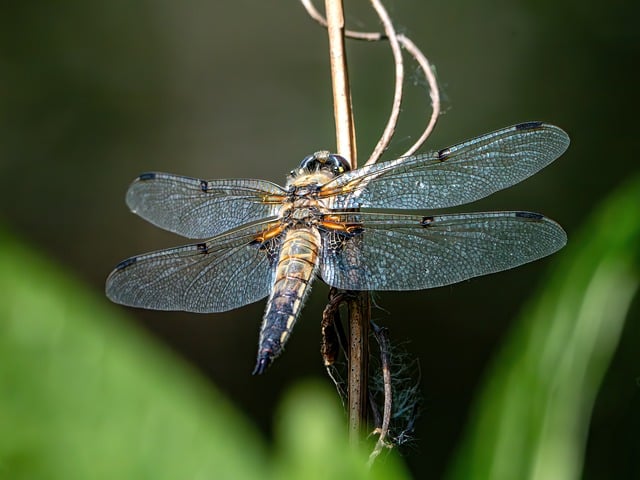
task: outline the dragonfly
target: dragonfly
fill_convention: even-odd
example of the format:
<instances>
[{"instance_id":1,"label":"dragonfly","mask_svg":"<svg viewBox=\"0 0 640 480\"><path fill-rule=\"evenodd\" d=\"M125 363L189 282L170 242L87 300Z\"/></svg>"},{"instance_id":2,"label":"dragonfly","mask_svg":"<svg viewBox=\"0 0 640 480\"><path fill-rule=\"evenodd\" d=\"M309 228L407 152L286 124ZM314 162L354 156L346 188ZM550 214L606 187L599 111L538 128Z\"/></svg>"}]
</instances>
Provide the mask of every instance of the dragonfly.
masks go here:
<instances>
[{"instance_id":1,"label":"dragonfly","mask_svg":"<svg viewBox=\"0 0 640 480\"><path fill-rule=\"evenodd\" d=\"M200 242L134 256L119 263L106 280L106 296L118 304L149 309L210 313L228 311L269 297L261 326L254 374L262 374L283 350L316 277L335 288L354 291L393 291L420 290L443 286L522 265L554 253L565 245L568 238L559 224L541 214L523 211L505 211L480 213L408 214L397 210L434 210L470 203L522 181L553 162L569 147L569 137L561 128L541 122L525 122L484 135L444 149L383 162L351 170L345 158L324 150L305 157L297 168L289 173L285 188L265 180L249 179L205 180L163 173L143 173L135 179L127 191L126 202L131 211L158 227Z\"/></svg>"}]
</instances>

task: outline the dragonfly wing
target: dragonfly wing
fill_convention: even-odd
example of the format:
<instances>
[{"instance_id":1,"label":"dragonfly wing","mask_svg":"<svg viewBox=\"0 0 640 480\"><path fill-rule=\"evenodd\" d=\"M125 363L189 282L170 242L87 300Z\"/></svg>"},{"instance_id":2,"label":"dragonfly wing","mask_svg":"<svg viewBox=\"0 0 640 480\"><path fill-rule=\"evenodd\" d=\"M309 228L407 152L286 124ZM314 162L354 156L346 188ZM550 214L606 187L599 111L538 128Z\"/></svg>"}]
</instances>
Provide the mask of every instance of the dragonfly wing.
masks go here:
<instances>
[{"instance_id":1,"label":"dragonfly wing","mask_svg":"<svg viewBox=\"0 0 640 480\"><path fill-rule=\"evenodd\" d=\"M400 209L432 209L449 207L469 203L520 182L542 169L561 155L569 146L569 136L558 127L538 122L528 122L503 129L439 151L381 163L348 172L325 184L321 190L321 196L326 197L329 205L335 209L357 208L362 207Z\"/></svg>"},{"instance_id":2,"label":"dragonfly wing","mask_svg":"<svg viewBox=\"0 0 640 480\"><path fill-rule=\"evenodd\" d=\"M140 255L121 262L110 274L106 283L106 295L113 301L124 305L157 310L177 310L202 313L219 312L230 310L259 300L268 295L272 278L272 261L274 252L261 247L254 241L267 224L263 223L236 230L213 238L205 242Z\"/></svg>"},{"instance_id":3,"label":"dragonfly wing","mask_svg":"<svg viewBox=\"0 0 640 480\"><path fill-rule=\"evenodd\" d=\"M359 223L362 227L349 235L325 233L321 273L323 279L328 285L347 290L415 290L437 287L512 268L548 255L562 248L566 242L566 234L558 224L542 215L526 212L492 212L433 216L428 217L404 215L355 213L342 214L343 220L353 225Z\"/></svg>"},{"instance_id":4,"label":"dragonfly wing","mask_svg":"<svg viewBox=\"0 0 640 480\"><path fill-rule=\"evenodd\" d=\"M188 238L198 239L211 237L245 224L264 219L275 215L285 192L278 186L267 181L246 179L218 180L204 180L161 173L146 173L139 176L130 186L126 198L127 204L132 211L156 226Z\"/></svg>"}]
</instances>

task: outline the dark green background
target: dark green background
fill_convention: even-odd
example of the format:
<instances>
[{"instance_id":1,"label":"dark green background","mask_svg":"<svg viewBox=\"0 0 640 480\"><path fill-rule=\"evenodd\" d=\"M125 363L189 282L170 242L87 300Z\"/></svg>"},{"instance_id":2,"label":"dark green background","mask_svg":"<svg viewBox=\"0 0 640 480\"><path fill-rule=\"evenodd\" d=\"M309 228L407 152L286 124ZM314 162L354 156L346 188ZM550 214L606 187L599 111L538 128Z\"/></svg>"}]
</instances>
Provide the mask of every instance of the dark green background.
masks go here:
<instances>
[{"instance_id":1,"label":"dark green background","mask_svg":"<svg viewBox=\"0 0 640 480\"><path fill-rule=\"evenodd\" d=\"M158 170L205 178L256 177L283 183L285 174L309 152L334 146L331 99L325 36L296 2L114 1L4 2L0 8L0 219L32 245L66 266L99 292L107 274L120 259L139 253L184 242L129 214L123 200L128 183L141 171ZM598 202L637 169L638 52L637 2L441 1L394 2L388 6L398 27L416 42L435 65L444 101L444 113L425 149L439 148L523 120L544 120L562 126L573 139L569 151L552 166L521 185L464 210L515 209L539 211L563 224L570 238ZM526 299L543 280L550 259L508 272L426 292L377 294L375 318L390 328L393 339L409 341L407 348L420 359L425 406L417 429L418 443L406 454L415 472L442 472L454 449L485 366ZM197 366L241 409L268 432L273 408L285 388L302 377L324 376L319 355L319 316L328 290L318 282L286 351L265 376L251 377L263 302L225 314L209 315L130 311L148 330ZM639 363L634 353L638 331L638 300L597 404L588 446L585 478L600 478L613 470L628 475L638 452ZM390 105L393 71L386 45L351 44L349 49L356 124L361 158L365 158L380 134ZM424 84L408 65L409 89L399 131L387 158L402 152L419 132L427 118ZM348 22L353 28L374 29L378 26L363 1L349 9ZM616 218L602 218L602 228L616 228Z\"/></svg>"}]
</instances>

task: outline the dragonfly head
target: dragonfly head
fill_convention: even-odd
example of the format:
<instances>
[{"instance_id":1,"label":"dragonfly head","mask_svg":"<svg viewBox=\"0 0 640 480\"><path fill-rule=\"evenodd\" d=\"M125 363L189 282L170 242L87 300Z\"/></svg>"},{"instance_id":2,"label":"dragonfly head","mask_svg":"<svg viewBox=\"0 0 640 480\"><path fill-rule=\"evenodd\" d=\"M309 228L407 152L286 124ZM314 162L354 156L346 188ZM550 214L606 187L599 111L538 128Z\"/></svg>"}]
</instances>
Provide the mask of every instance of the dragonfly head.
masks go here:
<instances>
[{"instance_id":1,"label":"dragonfly head","mask_svg":"<svg viewBox=\"0 0 640 480\"><path fill-rule=\"evenodd\" d=\"M342 156L325 151L318 151L313 154L306 156L302 161L297 169L291 171L291 177L294 178L301 175L314 173L322 171L331 173L333 176L337 176L351 169L347 160Z\"/></svg>"}]
</instances>

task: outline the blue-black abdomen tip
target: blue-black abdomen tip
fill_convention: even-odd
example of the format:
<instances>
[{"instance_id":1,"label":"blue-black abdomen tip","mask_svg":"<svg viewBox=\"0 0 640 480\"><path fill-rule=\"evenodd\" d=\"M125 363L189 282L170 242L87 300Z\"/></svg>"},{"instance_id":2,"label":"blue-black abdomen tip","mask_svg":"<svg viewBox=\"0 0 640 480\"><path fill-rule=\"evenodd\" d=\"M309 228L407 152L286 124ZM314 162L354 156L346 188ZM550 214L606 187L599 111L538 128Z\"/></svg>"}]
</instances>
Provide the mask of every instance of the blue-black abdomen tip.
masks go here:
<instances>
[{"instance_id":1,"label":"blue-black abdomen tip","mask_svg":"<svg viewBox=\"0 0 640 480\"><path fill-rule=\"evenodd\" d=\"M525 122L515 125L515 129L518 130L527 130L540 128L543 124L543 122L537 121L532 121L528 122Z\"/></svg>"},{"instance_id":2,"label":"blue-black abdomen tip","mask_svg":"<svg viewBox=\"0 0 640 480\"><path fill-rule=\"evenodd\" d=\"M270 358L266 356L259 356L255 367L252 373L252 375L260 375L264 373L271 362Z\"/></svg>"},{"instance_id":3,"label":"blue-black abdomen tip","mask_svg":"<svg viewBox=\"0 0 640 480\"><path fill-rule=\"evenodd\" d=\"M142 181L146 181L155 179L156 178L156 174L151 172L147 172L149 173L144 173L140 175L139 174L138 180Z\"/></svg>"}]
</instances>

